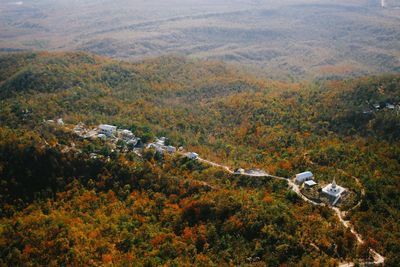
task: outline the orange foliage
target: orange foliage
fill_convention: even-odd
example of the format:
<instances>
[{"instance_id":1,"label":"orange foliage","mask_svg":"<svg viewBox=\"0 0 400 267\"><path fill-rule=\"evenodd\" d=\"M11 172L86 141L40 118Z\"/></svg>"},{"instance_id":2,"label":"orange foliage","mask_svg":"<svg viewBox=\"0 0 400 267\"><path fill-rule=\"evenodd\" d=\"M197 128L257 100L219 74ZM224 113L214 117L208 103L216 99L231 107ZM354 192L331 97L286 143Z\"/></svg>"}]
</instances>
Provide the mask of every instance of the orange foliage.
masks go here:
<instances>
[{"instance_id":1,"label":"orange foliage","mask_svg":"<svg viewBox=\"0 0 400 267\"><path fill-rule=\"evenodd\" d=\"M281 161L280 163L280 167L283 169L287 170L291 170L292 168L292 164L288 161Z\"/></svg>"},{"instance_id":2,"label":"orange foliage","mask_svg":"<svg viewBox=\"0 0 400 267\"><path fill-rule=\"evenodd\" d=\"M154 246L152 247L156 247L158 246L164 242L167 236L168 235L162 234L160 234L156 236L149 242Z\"/></svg>"},{"instance_id":3,"label":"orange foliage","mask_svg":"<svg viewBox=\"0 0 400 267\"><path fill-rule=\"evenodd\" d=\"M267 203L271 203L273 199L269 193L265 193L263 199L264 202Z\"/></svg>"},{"instance_id":4,"label":"orange foliage","mask_svg":"<svg viewBox=\"0 0 400 267\"><path fill-rule=\"evenodd\" d=\"M23 254L25 255L29 255L32 251L33 249L31 245L26 245L23 250Z\"/></svg>"},{"instance_id":5,"label":"orange foliage","mask_svg":"<svg viewBox=\"0 0 400 267\"><path fill-rule=\"evenodd\" d=\"M186 241L187 240L193 241L194 239L194 235L192 229L188 227L185 227L183 231L183 237Z\"/></svg>"},{"instance_id":6,"label":"orange foliage","mask_svg":"<svg viewBox=\"0 0 400 267\"><path fill-rule=\"evenodd\" d=\"M112 261L112 255L108 254L104 254L103 256L102 254L102 259L104 263L111 263Z\"/></svg>"}]
</instances>

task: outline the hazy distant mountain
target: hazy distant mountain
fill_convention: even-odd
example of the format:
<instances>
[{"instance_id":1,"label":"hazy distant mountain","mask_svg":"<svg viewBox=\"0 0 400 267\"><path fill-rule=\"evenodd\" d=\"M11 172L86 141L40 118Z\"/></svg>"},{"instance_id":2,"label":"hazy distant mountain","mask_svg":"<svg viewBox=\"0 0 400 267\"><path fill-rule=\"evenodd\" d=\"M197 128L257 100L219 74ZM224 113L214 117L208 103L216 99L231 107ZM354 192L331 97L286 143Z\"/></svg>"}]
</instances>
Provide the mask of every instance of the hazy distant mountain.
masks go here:
<instances>
[{"instance_id":1,"label":"hazy distant mountain","mask_svg":"<svg viewBox=\"0 0 400 267\"><path fill-rule=\"evenodd\" d=\"M386 1L387 8L382 9L380 1L324 1L320 0L310 1L297 0L277 1L196 1L190 0L158 1L130 1L126 0L110 1L91 0L85 1L44 1L7 1L0 4L0 49L6 51L18 49L49 50L84 50L118 58L138 59L171 53L206 59L220 59L225 61L247 65L261 73L266 73L270 76L283 78L289 75L295 77L347 76L372 73L389 72L398 72L400 68L400 9L396 8L394 1Z\"/></svg>"}]
</instances>

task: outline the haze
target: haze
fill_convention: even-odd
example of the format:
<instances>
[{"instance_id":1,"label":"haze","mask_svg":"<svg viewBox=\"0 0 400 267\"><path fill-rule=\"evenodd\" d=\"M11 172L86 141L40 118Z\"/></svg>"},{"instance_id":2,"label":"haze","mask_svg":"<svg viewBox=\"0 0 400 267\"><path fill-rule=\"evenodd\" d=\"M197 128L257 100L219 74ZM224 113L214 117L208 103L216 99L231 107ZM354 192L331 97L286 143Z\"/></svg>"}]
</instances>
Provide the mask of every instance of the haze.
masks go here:
<instances>
[{"instance_id":1,"label":"haze","mask_svg":"<svg viewBox=\"0 0 400 267\"><path fill-rule=\"evenodd\" d=\"M221 60L246 66L266 76L276 78L296 78L349 76L387 72L398 72L400 68L400 4L396 1L386 0L386 8L381 8L381 1L320 1L316 0L304 1L295 0L277 1L239 0L235 1L207 0L130 1L126 0L108 1L101 0L71 1L29 0L31 1L0 1L0 50L5 51L34 50L63 51L83 50L120 59L135 60L167 54L175 54L204 59Z\"/></svg>"}]
</instances>

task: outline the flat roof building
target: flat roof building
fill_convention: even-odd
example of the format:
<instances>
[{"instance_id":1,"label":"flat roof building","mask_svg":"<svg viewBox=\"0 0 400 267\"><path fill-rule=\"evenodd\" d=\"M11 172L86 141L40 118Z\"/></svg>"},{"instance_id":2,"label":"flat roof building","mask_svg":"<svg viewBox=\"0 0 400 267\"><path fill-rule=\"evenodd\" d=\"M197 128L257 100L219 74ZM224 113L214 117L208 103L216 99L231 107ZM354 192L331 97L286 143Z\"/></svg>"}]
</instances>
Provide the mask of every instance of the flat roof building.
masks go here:
<instances>
[{"instance_id":1,"label":"flat roof building","mask_svg":"<svg viewBox=\"0 0 400 267\"><path fill-rule=\"evenodd\" d=\"M102 124L98 126L99 130L99 133L102 134L103 134L109 137L115 134L117 127L112 125Z\"/></svg>"},{"instance_id":2,"label":"flat roof building","mask_svg":"<svg viewBox=\"0 0 400 267\"><path fill-rule=\"evenodd\" d=\"M304 184L306 187L310 188L318 184L313 180L307 180L309 181L305 181Z\"/></svg>"}]
</instances>

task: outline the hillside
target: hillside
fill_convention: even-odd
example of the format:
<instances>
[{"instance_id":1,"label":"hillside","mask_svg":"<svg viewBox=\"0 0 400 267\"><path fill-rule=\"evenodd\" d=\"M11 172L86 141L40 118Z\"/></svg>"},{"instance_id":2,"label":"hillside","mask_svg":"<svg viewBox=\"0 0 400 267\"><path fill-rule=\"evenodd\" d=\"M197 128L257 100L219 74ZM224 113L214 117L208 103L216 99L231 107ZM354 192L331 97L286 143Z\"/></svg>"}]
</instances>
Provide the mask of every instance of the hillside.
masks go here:
<instances>
[{"instance_id":1,"label":"hillside","mask_svg":"<svg viewBox=\"0 0 400 267\"><path fill-rule=\"evenodd\" d=\"M3 265L18 265L29 260L34 265L102 265L106 263L120 265L135 263L139 265L248 265L333 266L337 262L368 257L367 248L372 247L386 256L385 266L399 265L400 230L399 193L400 158L399 133L400 75L369 76L350 80L291 83L260 79L220 62L195 60L176 56L156 58L133 63L122 62L84 53L9 53L0 57L0 133L1 223L0 254ZM354 236L339 223L330 208L311 206L287 192L285 182L266 178L238 177L198 162L193 162L179 156L160 155L149 150L140 157L133 153L113 153L106 143L79 138L66 128L74 126L80 122L90 127L106 123L129 129L144 142L166 135L170 144L196 152L210 160L236 168L260 168L271 174L288 177L305 170L312 170L319 183L328 183L333 179L350 190L361 205L348 213L348 217L367 241L366 246L358 246ZM64 129L47 121L59 118L65 122ZM109 161L89 156L93 152L109 157ZM362 187L351 177L356 177L362 182ZM365 197L360 191L366 189Z\"/></svg>"}]
</instances>

